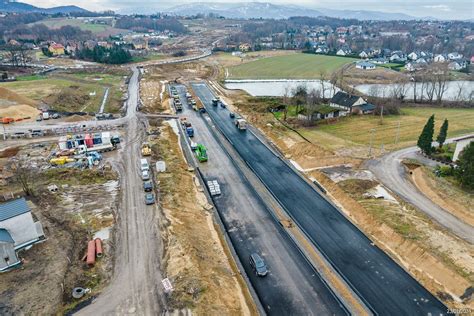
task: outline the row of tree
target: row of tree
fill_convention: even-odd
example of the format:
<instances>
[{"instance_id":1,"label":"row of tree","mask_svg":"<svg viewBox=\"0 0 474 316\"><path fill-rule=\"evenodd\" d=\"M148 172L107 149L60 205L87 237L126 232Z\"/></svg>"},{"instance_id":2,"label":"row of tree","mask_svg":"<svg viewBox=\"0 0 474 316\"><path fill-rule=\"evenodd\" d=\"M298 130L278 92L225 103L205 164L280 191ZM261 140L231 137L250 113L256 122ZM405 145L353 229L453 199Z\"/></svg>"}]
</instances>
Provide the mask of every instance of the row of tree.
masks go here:
<instances>
[{"instance_id":1,"label":"row of tree","mask_svg":"<svg viewBox=\"0 0 474 316\"><path fill-rule=\"evenodd\" d=\"M80 59L102 63L111 64L121 64L129 62L133 59L129 51L120 46L114 46L111 48L107 48L100 46L96 46L92 49L85 47L76 51L76 57Z\"/></svg>"}]
</instances>

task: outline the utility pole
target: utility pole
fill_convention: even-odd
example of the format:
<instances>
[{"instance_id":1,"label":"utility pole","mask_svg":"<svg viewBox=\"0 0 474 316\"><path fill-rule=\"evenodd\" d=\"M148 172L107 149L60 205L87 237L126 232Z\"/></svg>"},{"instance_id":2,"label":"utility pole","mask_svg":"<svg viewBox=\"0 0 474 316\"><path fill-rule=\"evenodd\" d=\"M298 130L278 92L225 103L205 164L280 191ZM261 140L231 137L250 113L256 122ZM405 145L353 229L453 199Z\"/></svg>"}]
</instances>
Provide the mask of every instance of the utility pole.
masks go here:
<instances>
[{"instance_id":1,"label":"utility pole","mask_svg":"<svg viewBox=\"0 0 474 316\"><path fill-rule=\"evenodd\" d=\"M371 129L370 132L371 133L370 136L370 140L369 151L368 156L370 159L372 151L373 139L374 135L376 130L375 129Z\"/></svg>"},{"instance_id":2,"label":"utility pole","mask_svg":"<svg viewBox=\"0 0 474 316\"><path fill-rule=\"evenodd\" d=\"M383 113L384 107L382 104L381 108L380 117L380 125L384 124L383 123Z\"/></svg>"},{"instance_id":3,"label":"utility pole","mask_svg":"<svg viewBox=\"0 0 474 316\"><path fill-rule=\"evenodd\" d=\"M399 120L397 128L396 137L395 144L398 144L399 139L400 127L401 122Z\"/></svg>"}]
</instances>

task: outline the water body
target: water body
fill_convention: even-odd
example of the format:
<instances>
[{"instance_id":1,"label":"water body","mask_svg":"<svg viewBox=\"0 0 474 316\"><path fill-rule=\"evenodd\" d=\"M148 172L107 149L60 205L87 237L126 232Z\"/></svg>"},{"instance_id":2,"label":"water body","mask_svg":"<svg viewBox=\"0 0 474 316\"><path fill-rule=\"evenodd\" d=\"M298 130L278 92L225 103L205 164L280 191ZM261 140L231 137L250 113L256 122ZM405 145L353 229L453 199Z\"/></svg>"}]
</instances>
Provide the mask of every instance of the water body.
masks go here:
<instances>
[{"instance_id":1,"label":"water body","mask_svg":"<svg viewBox=\"0 0 474 316\"><path fill-rule=\"evenodd\" d=\"M283 96L287 87L291 91L300 85L303 85L310 89L322 90L321 80L287 80L283 79L277 80L256 80L250 79L248 80L226 80L225 85L227 89L238 89L243 90L253 96ZM466 101L474 99L474 81L451 81L446 84L447 88L443 96L443 100L456 101ZM397 89L397 84L361 84L354 87L363 94L382 97L392 97L394 89ZM331 82L325 81L324 85L325 93L325 97L332 97L333 91ZM406 99L413 99L413 83L408 83L405 88ZM417 83L417 96L421 96L421 84ZM425 90L423 94L425 99L428 97ZM340 90L336 87L336 92ZM459 92L461 88L461 94Z\"/></svg>"},{"instance_id":2,"label":"water body","mask_svg":"<svg viewBox=\"0 0 474 316\"><path fill-rule=\"evenodd\" d=\"M284 96L285 91L288 87L290 93L299 86L303 85L309 90L314 89L322 91L321 80L283 80L226 80L225 85L227 89L237 89L246 91L249 94L253 96ZM332 97L333 93L332 84L326 80L324 83L325 98ZM337 87L336 92L340 90Z\"/></svg>"},{"instance_id":3,"label":"water body","mask_svg":"<svg viewBox=\"0 0 474 316\"><path fill-rule=\"evenodd\" d=\"M446 90L443 96L443 100L452 101L466 101L474 99L474 81L451 81L446 83ZM393 95L393 91L398 88L398 84L362 84L355 86L355 89L367 95L382 97L390 97ZM405 98L410 100L413 99L414 83L408 83L405 88ZM417 99L421 94L421 84L417 82ZM426 91L424 91L423 96L426 100L427 96Z\"/></svg>"}]
</instances>

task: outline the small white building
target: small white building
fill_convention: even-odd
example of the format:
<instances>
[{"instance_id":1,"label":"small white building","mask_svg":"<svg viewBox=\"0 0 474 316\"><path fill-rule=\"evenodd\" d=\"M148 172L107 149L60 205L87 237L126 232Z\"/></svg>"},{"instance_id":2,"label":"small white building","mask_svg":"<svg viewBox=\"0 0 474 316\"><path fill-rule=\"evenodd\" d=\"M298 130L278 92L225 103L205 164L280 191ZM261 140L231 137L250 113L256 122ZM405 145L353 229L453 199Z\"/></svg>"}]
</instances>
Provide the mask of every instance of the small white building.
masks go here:
<instances>
[{"instance_id":1,"label":"small white building","mask_svg":"<svg viewBox=\"0 0 474 316\"><path fill-rule=\"evenodd\" d=\"M470 135L468 136L462 137L455 140L456 146L455 151L453 155L453 162L456 162L458 159L460 154L467 145L474 141L474 135Z\"/></svg>"},{"instance_id":2,"label":"small white building","mask_svg":"<svg viewBox=\"0 0 474 316\"><path fill-rule=\"evenodd\" d=\"M442 54L438 54L434 56L433 61L436 62L445 62L447 60L447 56L446 56Z\"/></svg>"},{"instance_id":3,"label":"small white building","mask_svg":"<svg viewBox=\"0 0 474 316\"><path fill-rule=\"evenodd\" d=\"M372 63L367 61L361 61L356 63L356 68L366 70L372 70L376 68L375 64Z\"/></svg>"},{"instance_id":4,"label":"small white building","mask_svg":"<svg viewBox=\"0 0 474 316\"><path fill-rule=\"evenodd\" d=\"M447 57L448 57L449 60L458 60L463 58L463 55L457 52L451 52L453 53L449 53Z\"/></svg>"}]
</instances>

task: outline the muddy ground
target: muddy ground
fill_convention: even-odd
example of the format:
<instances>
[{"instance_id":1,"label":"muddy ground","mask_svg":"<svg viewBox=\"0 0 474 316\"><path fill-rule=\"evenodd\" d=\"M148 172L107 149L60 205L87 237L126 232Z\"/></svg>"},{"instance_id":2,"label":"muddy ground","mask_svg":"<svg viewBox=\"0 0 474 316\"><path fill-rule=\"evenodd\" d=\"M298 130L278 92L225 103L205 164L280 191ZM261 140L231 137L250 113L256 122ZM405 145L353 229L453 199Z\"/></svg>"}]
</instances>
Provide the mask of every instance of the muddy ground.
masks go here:
<instances>
[{"instance_id":1,"label":"muddy ground","mask_svg":"<svg viewBox=\"0 0 474 316\"><path fill-rule=\"evenodd\" d=\"M24 261L20 268L0 274L0 315L11 314L44 315L61 314L75 306L79 302L71 297L72 289L77 286L91 289L91 293L84 298L97 294L111 277L113 250L113 241L103 229L113 227L114 217L119 189L116 175L107 164L100 170L85 170L58 168L47 168L46 159L49 149L53 144L49 143L40 148L37 144L11 150L3 151L0 159L4 181L0 189L2 196L11 195L23 195L21 187L9 169L11 158L28 156L32 164L28 166L34 173L29 181L35 195L26 197L31 208L34 217L41 221L46 238L44 242L34 245L31 249L20 251L18 256ZM105 239L103 245L105 254L94 267L88 267L82 259L87 247L87 241L93 238L98 230ZM59 189L55 192L50 192L46 187L54 183Z\"/></svg>"}]
</instances>

